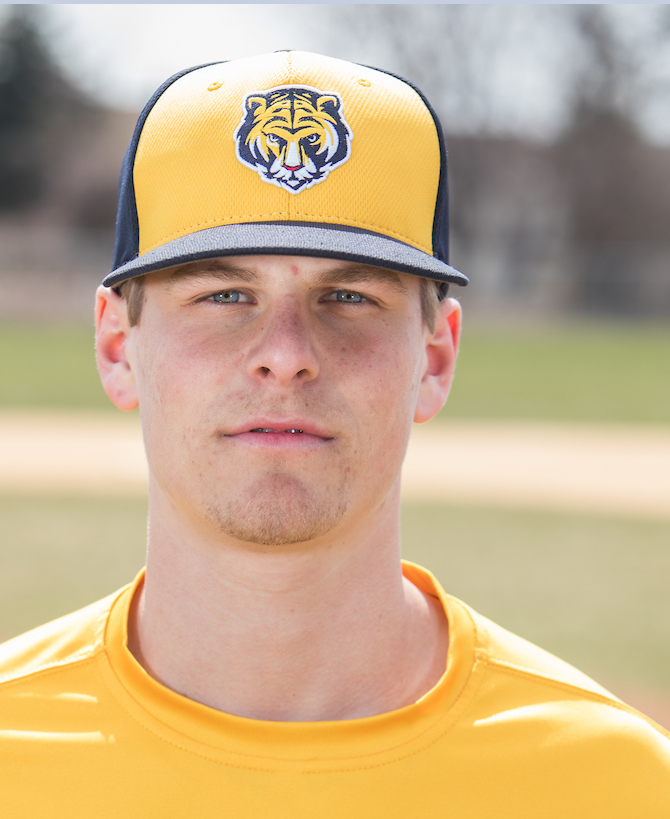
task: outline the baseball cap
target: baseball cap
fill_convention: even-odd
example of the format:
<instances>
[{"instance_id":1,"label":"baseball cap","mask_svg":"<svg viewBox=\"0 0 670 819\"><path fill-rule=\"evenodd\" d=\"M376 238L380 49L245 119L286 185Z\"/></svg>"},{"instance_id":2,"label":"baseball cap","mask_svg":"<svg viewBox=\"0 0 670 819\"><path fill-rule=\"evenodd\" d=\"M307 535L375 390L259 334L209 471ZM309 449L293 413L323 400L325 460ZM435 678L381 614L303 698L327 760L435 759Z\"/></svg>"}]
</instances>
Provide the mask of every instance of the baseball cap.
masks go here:
<instances>
[{"instance_id":1,"label":"baseball cap","mask_svg":"<svg viewBox=\"0 0 670 819\"><path fill-rule=\"evenodd\" d=\"M440 122L425 97L408 81L380 70L306 52L288 51L189 68L168 79L156 92L141 113L123 163L120 184L113 269L102 282L112 288L127 279L178 264L218 256L281 254L316 256L362 262L447 283L467 284L467 278L448 264L448 219L447 156Z\"/></svg>"}]
</instances>

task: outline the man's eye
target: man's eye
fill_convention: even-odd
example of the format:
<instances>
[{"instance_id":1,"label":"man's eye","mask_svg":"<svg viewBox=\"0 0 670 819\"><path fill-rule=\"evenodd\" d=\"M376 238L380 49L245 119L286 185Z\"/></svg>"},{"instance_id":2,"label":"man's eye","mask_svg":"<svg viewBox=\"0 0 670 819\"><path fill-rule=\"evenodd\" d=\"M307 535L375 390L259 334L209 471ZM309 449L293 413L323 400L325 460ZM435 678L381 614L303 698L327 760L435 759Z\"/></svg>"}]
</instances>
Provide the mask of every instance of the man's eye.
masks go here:
<instances>
[{"instance_id":1,"label":"man's eye","mask_svg":"<svg viewBox=\"0 0 670 819\"><path fill-rule=\"evenodd\" d=\"M226 304L230 304L250 301L249 297L239 291L234 290L217 292L208 298L217 303Z\"/></svg>"},{"instance_id":2,"label":"man's eye","mask_svg":"<svg viewBox=\"0 0 670 819\"><path fill-rule=\"evenodd\" d=\"M352 291L339 290L332 293L323 300L336 301L340 303L357 304L367 301L366 298L359 293Z\"/></svg>"}]
</instances>

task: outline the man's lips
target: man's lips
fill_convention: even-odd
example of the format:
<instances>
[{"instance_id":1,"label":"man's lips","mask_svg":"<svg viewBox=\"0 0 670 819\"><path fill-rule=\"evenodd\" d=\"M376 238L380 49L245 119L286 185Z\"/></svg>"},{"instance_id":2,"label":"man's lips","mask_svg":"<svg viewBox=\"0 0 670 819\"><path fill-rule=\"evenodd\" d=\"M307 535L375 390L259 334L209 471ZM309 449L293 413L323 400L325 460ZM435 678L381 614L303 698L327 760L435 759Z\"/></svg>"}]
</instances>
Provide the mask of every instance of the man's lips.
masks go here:
<instances>
[{"instance_id":1,"label":"man's lips","mask_svg":"<svg viewBox=\"0 0 670 819\"><path fill-rule=\"evenodd\" d=\"M221 437L234 439L240 442L260 446L267 446L280 447L287 446L301 448L318 445L331 441L336 437L326 430L310 421L303 419L254 419L230 430L220 432Z\"/></svg>"},{"instance_id":2,"label":"man's lips","mask_svg":"<svg viewBox=\"0 0 670 819\"><path fill-rule=\"evenodd\" d=\"M292 434L306 434L326 439L335 437L333 433L315 422L303 417L296 416L294 417L252 417L220 432L225 436L233 436L246 433L265 434L277 433Z\"/></svg>"},{"instance_id":3,"label":"man's lips","mask_svg":"<svg viewBox=\"0 0 670 819\"><path fill-rule=\"evenodd\" d=\"M299 434L303 434L304 430L300 429L296 429L292 428L283 430L279 429L260 428L249 430L253 433L276 433Z\"/></svg>"}]
</instances>

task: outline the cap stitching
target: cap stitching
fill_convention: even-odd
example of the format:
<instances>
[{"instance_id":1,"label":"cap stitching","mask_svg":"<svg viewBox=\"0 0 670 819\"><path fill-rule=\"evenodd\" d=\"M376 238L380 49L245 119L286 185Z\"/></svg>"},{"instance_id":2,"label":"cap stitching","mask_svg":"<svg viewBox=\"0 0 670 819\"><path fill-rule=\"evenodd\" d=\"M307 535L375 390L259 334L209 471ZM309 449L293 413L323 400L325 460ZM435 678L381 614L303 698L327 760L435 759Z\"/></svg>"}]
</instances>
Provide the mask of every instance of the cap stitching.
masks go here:
<instances>
[{"instance_id":1,"label":"cap stitching","mask_svg":"<svg viewBox=\"0 0 670 819\"><path fill-rule=\"evenodd\" d=\"M432 251L403 235L388 229L387 227L357 220L352 220L345 216L330 214L325 215L300 212L289 212L282 211L260 214L240 214L215 218L190 225L183 229L172 233L162 238L155 244L141 251L140 256L155 250L173 239L184 237L190 233L206 225L215 223L222 226L226 224L245 224L226 221L232 219L261 219L267 217L288 215L292 219L297 216L311 219L328 220L335 219L346 220L346 225L370 229L403 242L431 256ZM332 224L342 224L336 222Z\"/></svg>"}]
</instances>

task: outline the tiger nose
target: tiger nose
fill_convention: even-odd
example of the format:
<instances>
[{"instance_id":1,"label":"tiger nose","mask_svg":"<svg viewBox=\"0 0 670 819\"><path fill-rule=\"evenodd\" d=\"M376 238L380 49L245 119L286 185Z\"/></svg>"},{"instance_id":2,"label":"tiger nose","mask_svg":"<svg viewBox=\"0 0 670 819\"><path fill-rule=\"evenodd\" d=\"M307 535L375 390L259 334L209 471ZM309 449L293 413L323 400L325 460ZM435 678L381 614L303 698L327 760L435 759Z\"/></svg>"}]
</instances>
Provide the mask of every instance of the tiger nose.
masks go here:
<instances>
[{"instance_id":1,"label":"tiger nose","mask_svg":"<svg viewBox=\"0 0 670 819\"><path fill-rule=\"evenodd\" d=\"M301 166L300 153L296 142L292 141L288 145L284 163L284 167L289 170L296 170Z\"/></svg>"}]
</instances>

